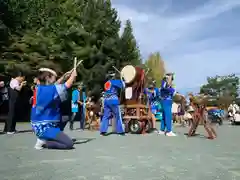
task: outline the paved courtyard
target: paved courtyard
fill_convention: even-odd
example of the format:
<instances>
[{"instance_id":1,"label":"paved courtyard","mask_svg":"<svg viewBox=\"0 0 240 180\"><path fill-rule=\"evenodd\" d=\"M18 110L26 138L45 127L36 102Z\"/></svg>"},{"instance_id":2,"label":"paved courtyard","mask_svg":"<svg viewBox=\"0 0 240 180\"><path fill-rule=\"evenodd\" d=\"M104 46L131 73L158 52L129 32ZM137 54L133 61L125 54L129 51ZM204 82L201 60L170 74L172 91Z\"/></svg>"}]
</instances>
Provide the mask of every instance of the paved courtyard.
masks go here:
<instances>
[{"instance_id":1,"label":"paved courtyard","mask_svg":"<svg viewBox=\"0 0 240 180\"><path fill-rule=\"evenodd\" d=\"M141 135L129 135L125 137L121 137L114 135L106 137L100 137L97 132L90 132L66 131L70 136L77 139L77 143L74 150L65 151L55 150L46 150L36 151L33 147L35 143L35 136L30 132L26 132L13 135L0 135L0 174L1 180L79 180L83 179L90 180L229 180L240 179L240 145L239 141L240 131L240 127L234 126L224 125L218 128L219 137L215 140L208 140L200 136L188 138L183 135L188 130L185 128L176 127L174 131L178 133L178 137L166 137L155 134ZM17 124L18 130L29 130L31 127L27 124ZM204 134L202 127L200 127L198 133ZM4 127L1 125L0 130Z\"/></svg>"}]
</instances>

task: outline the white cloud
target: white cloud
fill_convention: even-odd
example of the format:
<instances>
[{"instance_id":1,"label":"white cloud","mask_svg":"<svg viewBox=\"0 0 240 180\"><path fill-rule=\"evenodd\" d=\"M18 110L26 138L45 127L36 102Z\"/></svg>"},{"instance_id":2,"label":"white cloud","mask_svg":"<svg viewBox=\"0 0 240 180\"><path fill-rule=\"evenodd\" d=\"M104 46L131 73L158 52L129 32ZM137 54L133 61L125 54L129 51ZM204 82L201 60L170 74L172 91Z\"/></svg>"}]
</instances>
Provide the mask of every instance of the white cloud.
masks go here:
<instances>
[{"instance_id":1,"label":"white cloud","mask_svg":"<svg viewBox=\"0 0 240 180\"><path fill-rule=\"evenodd\" d=\"M217 34L221 29L221 27L215 27L211 24L210 20L219 20L223 14L240 6L240 0L213 0L191 11L188 11L184 14L176 14L173 16L167 15L166 11L171 9L171 1L166 1L170 3L163 5L163 8L158 11L154 12L139 11L135 8L130 7L125 4L112 4L118 11L121 20L124 21L128 19L132 21L135 36L136 36L139 45L144 56L149 53L155 51L160 51L166 63L168 70L176 73L176 83L178 88L186 88L198 86L205 82L206 76L209 76L217 74L225 74L238 71L236 64L240 64L240 38L236 37L214 37L214 34L208 38L197 40L198 35L204 36L205 30L211 30ZM235 23L230 25L240 30L240 27ZM230 23L222 21L222 28L224 28L225 24Z\"/></svg>"}]
</instances>

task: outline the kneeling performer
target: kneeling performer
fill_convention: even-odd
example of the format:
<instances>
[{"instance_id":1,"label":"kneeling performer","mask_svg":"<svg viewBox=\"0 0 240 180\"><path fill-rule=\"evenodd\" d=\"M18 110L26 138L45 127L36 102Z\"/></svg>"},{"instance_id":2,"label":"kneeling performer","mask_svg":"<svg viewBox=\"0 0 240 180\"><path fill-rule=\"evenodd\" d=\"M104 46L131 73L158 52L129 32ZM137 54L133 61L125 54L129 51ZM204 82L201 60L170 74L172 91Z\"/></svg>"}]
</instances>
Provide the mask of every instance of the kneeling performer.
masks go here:
<instances>
[{"instance_id":1,"label":"kneeling performer","mask_svg":"<svg viewBox=\"0 0 240 180\"><path fill-rule=\"evenodd\" d=\"M125 83L121 80L117 79L110 79L112 80L108 80L104 85L104 91L105 89L104 96L103 111L103 115L101 124L100 129L100 134L102 135L106 135L111 117L114 116L116 123L116 132L120 135L125 135L125 131L123 125L122 117L119 105L120 105L118 94L119 90L125 87Z\"/></svg>"},{"instance_id":2,"label":"kneeling performer","mask_svg":"<svg viewBox=\"0 0 240 180\"><path fill-rule=\"evenodd\" d=\"M65 133L61 131L60 127L61 123L61 118L60 105L62 101L66 100L67 94L67 89L71 87L77 75L76 68L74 68L68 80L63 84L56 84L56 79L57 75L55 71L47 68L41 68L39 72L37 79L38 79L38 84L34 90L33 103L31 115L31 123L34 131L38 139L34 149L40 149L44 148L53 149L73 149L73 141Z\"/></svg>"}]
</instances>

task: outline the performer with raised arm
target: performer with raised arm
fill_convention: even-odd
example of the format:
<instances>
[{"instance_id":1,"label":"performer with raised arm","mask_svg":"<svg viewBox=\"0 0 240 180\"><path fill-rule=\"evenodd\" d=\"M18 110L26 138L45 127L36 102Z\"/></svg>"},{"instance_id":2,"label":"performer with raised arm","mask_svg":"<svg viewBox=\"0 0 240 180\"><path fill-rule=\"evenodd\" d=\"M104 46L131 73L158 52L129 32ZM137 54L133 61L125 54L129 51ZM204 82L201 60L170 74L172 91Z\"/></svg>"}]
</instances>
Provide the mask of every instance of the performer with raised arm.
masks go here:
<instances>
[{"instance_id":1,"label":"performer with raised arm","mask_svg":"<svg viewBox=\"0 0 240 180\"><path fill-rule=\"evenodd\" d=\"M71 74L67 81L63 84L56 84L56 79L57 75L56 72L51 69L46 68L42 68L39 70L37 78L38 82L35 89L34 93L32 110L31 117L31 123L34 131L37 137L37 142L35 146L36 149L48 148L49 149L69 149L73 148L73 141L65 133L61 131L60 127L61 123L61 118L60 105L62 101L66 100L67 94L67 89L71 87L77 75L76 66L71 72Z\"/></svg>"},{"instance_id":2,"label":"performer with raised arm","mask_svg":"<svg viewBox=\"0 0 240 180\"><path fill-rule=\"evenodd\" d=\"M118 98L119 90L120 90L125 87L125 82L124 84L123 80L118 79L114 79L115 74L108 75L113 79L108 80L104 85L104 98L103 111L103 115L101 124L100 129L100 134L104 136L107 132L109 124L109 120L111 119L111 115L113 115L116 121L116 132L120 135L125 135L125 132L123 124L122 117L119 105L120 105L119 96Z\"/></svg>"},{"instance_id":3,"label":"performer with raised arm","mask_svg":"<svg viewBox=\"0 0 240 180\"><path fill-rule=\"evenodd\" d=\"M175 93L175 89L172 86L172 81L174 80L173 75L172 73L167 73L169 74L166 74L162 81L160 93L161 95L161 103L163 111L163 120L162 120L160 129L159 134L165 134L168 136L176 136L176 134L172 132L172 109L173 97Z\"/></svg>"}]
</instances>

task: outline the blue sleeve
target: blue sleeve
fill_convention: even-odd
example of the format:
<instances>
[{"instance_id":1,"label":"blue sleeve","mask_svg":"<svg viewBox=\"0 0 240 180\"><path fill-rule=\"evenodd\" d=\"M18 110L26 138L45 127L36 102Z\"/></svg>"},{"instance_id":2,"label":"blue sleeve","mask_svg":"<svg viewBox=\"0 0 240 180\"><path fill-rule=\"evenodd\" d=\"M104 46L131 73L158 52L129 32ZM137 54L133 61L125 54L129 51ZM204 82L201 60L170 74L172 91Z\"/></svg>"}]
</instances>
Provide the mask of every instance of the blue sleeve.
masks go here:
<instances>
[{"instance_id":1,"label":"blue sleeve","mask_svg":"<svg viewBox=\"0 0 240 180\"><path fill-rule=\"evenodd\" d=\"M144 88L143 93L146 94L147 94L147 88Z\"/></svg>"},{"instance_id":2,"label":"blue sleeve","mask_svg":"<svg viewBox=\"0 0 240 180\"><path fill-rule=\"evenodd\" d=\"M55 87L56 87L57 95L60 99L62 101L68 100L67 99L67 86L64 84L56 84Z\"/></svg>"},{"instance_id":3,"label":"blue sleeve","mask_svg":"<svg viewBox=\"0 0 240 180\"><path fill-rule=\"evenodd\" d=\"M164 89L168 91L173 94L175 93L175 89L171 87L167 87L167 82L163 80L161 84L161 89Z\"/></svg>"},{"instance_id":4,"label":"blue sleeve","mask_svg":"<svg viewBox=\"0 0 240 180\"><path fill-rule=\"evenodd\" d=\"M167 82L163 80L161 84L161 89L163 89L167 88Z\"/></svg>"},{"instance_id":5,"label":"blue sleeve","mask_svg":"<svg viewBox=\"0 0 240 180\"><path fill-rule=\"evenodd\" d=\"M111 84L116 87L120 89L124 88L125 87L125 83L121 80L111 80Z\"/></svg>"},{"instance_id":6,"label":"blue sleeve","mask_svg":"<svg viewBox=\"0 0 240 180\"><path fill-rule=\"evenodd\" d=\"M158 88L155 88L156 95L157 97L160 96L160 92Z\"/></svg>"},{"instance_id":7,"label":"blue sleeve","mask_svg":"<svg viewBox=\"0 0 240 180\"><path fill-rule=\"evenodd\" d=\"M72 101L75 103L77 103L78 99L78 93L75 89L72 93Z\"/></svg>"}]
</instances>

